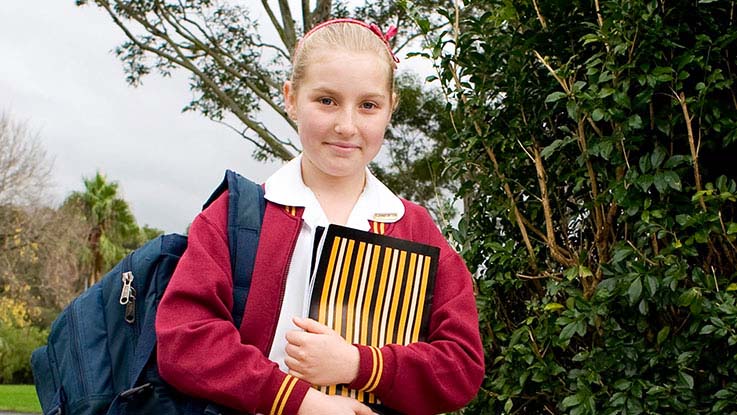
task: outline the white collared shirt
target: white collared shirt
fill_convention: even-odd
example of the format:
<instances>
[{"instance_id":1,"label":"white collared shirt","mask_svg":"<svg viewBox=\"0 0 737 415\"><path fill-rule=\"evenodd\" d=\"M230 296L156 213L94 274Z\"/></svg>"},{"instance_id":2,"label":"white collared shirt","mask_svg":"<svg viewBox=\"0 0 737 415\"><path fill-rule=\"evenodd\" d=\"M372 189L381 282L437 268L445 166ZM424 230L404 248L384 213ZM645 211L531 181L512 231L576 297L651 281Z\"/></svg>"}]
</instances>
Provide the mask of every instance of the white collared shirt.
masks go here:
<instances>
[{"instance_id":1,"label":"white collared shirt","mask_svg":"<svg viewBox=\"0 0 737 415\"><path fill-rule=\"evenodd\" d=\"M268 358L277 363L283 371L288 372L285 362L286 332L297 328L292 322L292 316L307 317L310 293L309 288L310 271L315 233L318 226L327 227L329 222L313 192L302 181L301 154L286 164L267 179L265 186L265 197L268 201L285 206L304 207L302 225L289 267L283 301L273 343ZM366 169L366 184L351 212L345 226L366 231L370 228L369 220L377 222L391 223L399 220L404 214L404 205L398 197Z\"/></svg>"}]
</instances>

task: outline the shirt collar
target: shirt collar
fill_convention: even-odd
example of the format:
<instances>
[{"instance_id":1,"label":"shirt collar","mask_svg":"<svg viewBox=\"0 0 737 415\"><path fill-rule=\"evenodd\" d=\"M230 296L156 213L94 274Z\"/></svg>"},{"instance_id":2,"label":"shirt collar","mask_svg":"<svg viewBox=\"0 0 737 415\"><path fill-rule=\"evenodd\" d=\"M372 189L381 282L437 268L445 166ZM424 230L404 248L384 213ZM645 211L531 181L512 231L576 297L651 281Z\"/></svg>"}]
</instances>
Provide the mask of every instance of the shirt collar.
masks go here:
<instances>
[{"instance_id":1,"label":"shirt collar","mask_svg":"<svg viewBox=\"0 0 737 415\"><path fill-rule=\"evenodd\" d=\"M362 193L352 211L347 224L349 226L362 222L366 224L363 228L368 225L367 220L386 223L392 223L398 221L404 214L405 209L401 199L397 196L372 174L367 167L366 172L366 184ZM308 210L319 205L313 193L303 182L301 172L301 154L284 165L265 181L265 198L274 203L287 206L304 207Z\"/></svg>"}]
</instances>

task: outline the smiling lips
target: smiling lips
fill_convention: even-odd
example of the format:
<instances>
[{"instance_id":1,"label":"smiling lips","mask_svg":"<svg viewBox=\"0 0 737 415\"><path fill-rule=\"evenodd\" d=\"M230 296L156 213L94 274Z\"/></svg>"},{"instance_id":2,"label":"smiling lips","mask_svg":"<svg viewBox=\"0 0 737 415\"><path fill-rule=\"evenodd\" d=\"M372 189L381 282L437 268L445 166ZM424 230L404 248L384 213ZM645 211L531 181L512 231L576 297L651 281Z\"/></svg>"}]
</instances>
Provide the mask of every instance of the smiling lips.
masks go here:
<instances>
[{"instance_id":1,"label":"smiling lips","mask_svg":"<svg viewBox=\"0 0 737 415\"><path fill-rule=\"evenodd\" d=\"M327 142L328 145L339 149L345 151L356 149L359 149L360 147L359 145L346 142Z\"/></svg>"}]
</instances>

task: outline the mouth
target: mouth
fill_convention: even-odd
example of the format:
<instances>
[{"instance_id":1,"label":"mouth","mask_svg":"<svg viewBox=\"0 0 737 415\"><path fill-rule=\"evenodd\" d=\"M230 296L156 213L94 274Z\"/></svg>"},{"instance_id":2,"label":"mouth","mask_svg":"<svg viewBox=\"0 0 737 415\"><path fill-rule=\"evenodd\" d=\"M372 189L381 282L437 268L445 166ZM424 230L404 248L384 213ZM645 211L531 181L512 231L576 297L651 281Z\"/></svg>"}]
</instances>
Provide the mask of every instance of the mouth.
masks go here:
<instances>
[{"instance_id":1,"label":"mouth","mask_svg":"<svg viewBox=\"0 0 737 415\"><path fill-rule=\"evenodd\" d=\"M360 147L360 146L356 144L343 142L327 142L326 144L332 147L336 148L340 150L347 151L357 149L361 148Z\"/></svg>"}]
</instances>

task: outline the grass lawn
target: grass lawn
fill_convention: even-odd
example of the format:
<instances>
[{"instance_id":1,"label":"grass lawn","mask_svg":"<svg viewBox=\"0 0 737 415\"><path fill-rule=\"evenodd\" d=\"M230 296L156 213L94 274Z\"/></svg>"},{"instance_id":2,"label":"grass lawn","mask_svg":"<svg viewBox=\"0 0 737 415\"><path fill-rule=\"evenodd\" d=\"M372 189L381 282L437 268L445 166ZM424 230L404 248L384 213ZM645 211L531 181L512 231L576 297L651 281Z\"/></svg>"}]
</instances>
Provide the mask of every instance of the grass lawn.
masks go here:
<instances>
[{"instance_id":1,"label":"grass lawn","mask_svg":"<svg viewBox=\"0 0 737 415\"><path fill-rule=\"evenodd\" d=\"M0 385L0 410L35 413L41 413L41 408L36 393L34 385Z\"/></svg>"}]
</instances>

